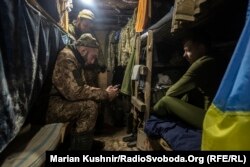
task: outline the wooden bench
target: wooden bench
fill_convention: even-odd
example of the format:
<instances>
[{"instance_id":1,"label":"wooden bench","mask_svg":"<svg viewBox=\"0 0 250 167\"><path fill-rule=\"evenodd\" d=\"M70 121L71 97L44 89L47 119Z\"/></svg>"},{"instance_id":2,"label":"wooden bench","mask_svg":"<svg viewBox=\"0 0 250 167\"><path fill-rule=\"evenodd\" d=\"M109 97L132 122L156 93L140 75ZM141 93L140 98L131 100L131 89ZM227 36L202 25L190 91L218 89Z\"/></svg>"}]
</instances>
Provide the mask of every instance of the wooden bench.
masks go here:
<instances>
[{"instance_id":1,"label":"wooden bench","mask_svg":"<svg viewBox=\"0 0 250 167\"><path fill-rule=\"evenodd\" d=\"M1 159L0 166L5 167L25 167L29 166L30 167L34 166L35 167L41 166L45 165L46 151L51 151L56 149L63 142L68 124L58 123L48 124L41 127L31 127L30 125L21 130L17 137L15 138L1 154Z\"/></svg>"}]
</instances>

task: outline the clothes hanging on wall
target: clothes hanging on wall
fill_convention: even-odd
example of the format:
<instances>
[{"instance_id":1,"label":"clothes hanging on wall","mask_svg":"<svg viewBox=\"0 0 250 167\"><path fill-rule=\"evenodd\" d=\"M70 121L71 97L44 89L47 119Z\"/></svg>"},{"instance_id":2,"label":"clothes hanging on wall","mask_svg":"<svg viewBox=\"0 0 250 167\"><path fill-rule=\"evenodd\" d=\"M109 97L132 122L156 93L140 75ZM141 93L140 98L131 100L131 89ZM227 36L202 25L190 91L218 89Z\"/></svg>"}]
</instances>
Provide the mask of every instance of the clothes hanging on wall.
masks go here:
<instances>
[{"instance_id":1,"label":"clothes hanging on wall","mask_svg":"<svg viewBox=\"0 0 250 167\"><path fill-rule=\"evenodd\" d=\"M107 62L107 70L112 72L117 65L118 46L118 44L120 36L120 31L112 31L108 34L106 42L107 46L106 48Z\"/></svg>"},{"instance_id":2,"label":"clothes hanging on wall","mask_svg":"<svg viewBox=\"0 0 250 167\"><path fill-rule=\"evenodd\" d=\"M108 69L113 72L115 68L120 66L121 67L126 68L124 74L121 88L121 92L122 92L126 94L130 94L131 90L130 83L131 77L131 73L132 71L128 68L132 68L134 64L135 45L136 37L134 26L135 25L136 13L137 9L135 9L132 18L128 20L128 23L122 28L120 32L116 32L112 31L109 35L108 40L109 41L107 53L108 55ZM119 40L117 45L117 40Z\"/></svg>"},{"instance_id":3,"label":"clothes hanging on wall","mask_svg":"<svg viewBox=\"0 0 250 167\"><path fill-rule=\"evenodd\" d=\"M131 54L127 67L126 65L125 73L123 79L123 81L121 87L121 92L127 95L131 95L132 91L132 87L131 80L132 70L135 63L135 58L136 54L135 53L135 49L132 55Z\"/></svg>"},{"instance_id":4,"label":"clothes hanging on wall","mask_svg":"<svg viewBox=\"0 0 250 167\"><path fill-rule=\"evenodd\" d=\"M149 17L148 19L149 5L148 7L149 3L148 0L139 0L138 7L137 15L136 19L135 30L137 32L142 32L145 28L147 24Z\"/></svg>"},{"instance_id":5,"label":"clothes hanging on wall","mask_svg":"<svg viewBox=\"0 0 250 167\"><path fill-rule=\"evenodd\" d=\"M121 30L120 37L118 46L118 50L117 65L120 66L126 66L128 63L129 59L132 54L134 49L135 49L134 43L136 34L135 35L135 31L134 27L136 18L136 14L137 8L136 10L135 8L134 13L131 19L130 18L128 22Z\"/></svg>"},{"instance_id":6,"label":"clothes hanging on wall","mask_svg":"<svg viewBox=\"0 0 250 167\"><path fill-rule=\"evenodd\" d=\"M132 73L131 80L139 80L139 74L140 68L144 66L145 65L134 65Z\"/></svg>"}]
</instances>

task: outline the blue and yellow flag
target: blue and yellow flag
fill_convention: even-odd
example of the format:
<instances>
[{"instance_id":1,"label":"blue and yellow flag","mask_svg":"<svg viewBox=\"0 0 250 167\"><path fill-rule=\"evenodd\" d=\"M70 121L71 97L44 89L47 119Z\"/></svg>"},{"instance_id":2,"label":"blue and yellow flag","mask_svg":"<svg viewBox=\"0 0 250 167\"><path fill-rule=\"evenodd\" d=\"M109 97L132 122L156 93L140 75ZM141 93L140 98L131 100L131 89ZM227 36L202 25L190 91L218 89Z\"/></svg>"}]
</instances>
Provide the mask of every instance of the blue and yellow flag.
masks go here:
<instances>
[{"instance_id":1,"label":"blue and yellow flag","mask_svg":"<svg viewBox=\"0 0 250 167\"><path fill-rule=\"evenodd\" d=\"M202 146L202 150L250 150L250 16L248 16L243 30L228 67L214 100L207 113L205 117L203 127ZM248 11L248 15L250 11L250 2L249 0Z\"/></svg>"}]
</instances>

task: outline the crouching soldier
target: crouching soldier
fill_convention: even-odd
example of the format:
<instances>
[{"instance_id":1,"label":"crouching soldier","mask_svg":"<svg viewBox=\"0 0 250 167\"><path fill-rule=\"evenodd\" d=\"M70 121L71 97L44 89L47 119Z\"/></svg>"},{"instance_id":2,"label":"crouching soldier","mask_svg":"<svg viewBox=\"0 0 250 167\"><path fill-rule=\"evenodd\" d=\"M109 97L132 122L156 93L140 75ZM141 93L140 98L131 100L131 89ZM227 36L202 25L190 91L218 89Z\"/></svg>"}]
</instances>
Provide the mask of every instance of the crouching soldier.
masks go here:
<instances>
[{"instance_id":1,"label":"crouching soldier","mask_svg":"<svg viewBox=\"0 0 250 167\"><path fill-rule=\"evenodd\" d=\"M58 55L52 77L52 83L53 85L50 97L48 111L46 119L47 123L62 122L69 122L73 124L73 131L71 135L70 150L89 150L92 148L93 140L93 133L98 113L98 102L107 100L112 101L118 94L118 90L116 87L110 86L105 90L95 87L89 86L86 82L84 75L84 67L90 64L94 64L97 58L98 54L98 49L99 45L94 37L91 34L87 33L82 35L74 44L69 45L62 49Z\"/></svg>"}]
</instances>

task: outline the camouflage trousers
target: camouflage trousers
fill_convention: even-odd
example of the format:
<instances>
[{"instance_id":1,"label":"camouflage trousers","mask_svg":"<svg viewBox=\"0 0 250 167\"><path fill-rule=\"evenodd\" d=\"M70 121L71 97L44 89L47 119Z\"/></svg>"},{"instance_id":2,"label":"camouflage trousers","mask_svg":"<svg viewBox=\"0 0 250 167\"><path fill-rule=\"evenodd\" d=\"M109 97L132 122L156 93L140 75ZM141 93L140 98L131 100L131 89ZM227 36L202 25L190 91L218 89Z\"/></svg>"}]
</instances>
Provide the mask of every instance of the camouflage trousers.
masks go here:
<instances>
[{"instance_id":1,"label":"camouflage trousers","mask_svg":"<svg viewBox=\"0 0 250 167\"><path fill-rule=\"evenodd\" d=\"M50 97L49 105L47 114L46 118L46 122L49 123L65 122L69 122L74 125L75 129L75 133L79 133L92 131L95 127L96 121L98 114L98 104L94 101L89 100L85 101L69 101L65 100L58 96L52 96L54 97Z\"/></svg>"}]
</instances>

